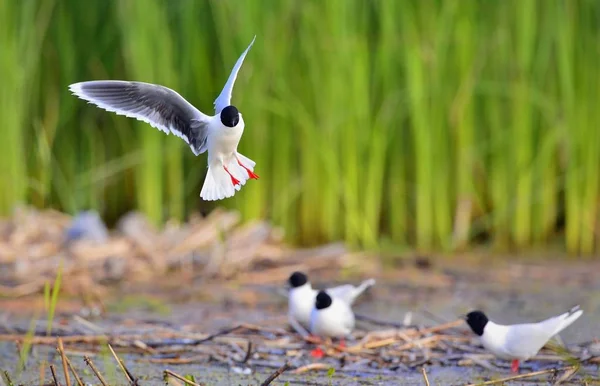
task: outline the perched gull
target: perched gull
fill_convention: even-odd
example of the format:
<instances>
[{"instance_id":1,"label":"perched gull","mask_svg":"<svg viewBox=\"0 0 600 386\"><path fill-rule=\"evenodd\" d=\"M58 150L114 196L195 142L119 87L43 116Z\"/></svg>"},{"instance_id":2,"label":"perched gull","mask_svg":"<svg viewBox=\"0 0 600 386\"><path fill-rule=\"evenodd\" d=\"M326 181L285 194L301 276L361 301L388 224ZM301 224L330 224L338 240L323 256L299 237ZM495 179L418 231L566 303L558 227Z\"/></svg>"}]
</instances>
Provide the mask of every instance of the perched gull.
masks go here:
<instances>
[{"instance_id":1,"label":"perched gull","mask_svg":"<svg viewBox=\"0 0 600 386\"><path fill-rule=\"evenodd\" d=\"M288 316L292 325L298 330L294 322L298 322L305 328L309 328L311 312L315 304L315 300L318 291L313 289L306 275L301 272L293 272L288 279L289 288L288 303ZM375 279L367 279L358 286L347 284L325 289L328 294L351 306L356 299L360 295L367 289L375 284Z\"/></svg>"},{"instance_id":2,"label":"perched gull","mask_svg":"<svg viewBox=\"0 0 600 386\"><path fill-rule=\"evenodd\" d=\"M519 361L524 361L536 355L549 339L563 330L580 317L584 311L577 306L567 312L536 323L532 323L508 325L502 325L492 322L482 311L472 311L466 315L466 321L474 333L480 337L483 346L496 356L503 359L512 360L511 370L517 373L519 366Z\"/></svg>"},{"instance_id":3,"label":"perched gull","mask_svg":"<svg viewBox=\"0 0 600 386\"><path fill-rule=\"evenodd\" d=\"M346 302L339 298L330 296L326 291L319 291L316 297L315 303L310 315L310 332L315 335L324 337L335 338L343 338L349 335L354 328L355 322L354 314L349 303Z\"/></svg>"},{"instance_id":4,"label":"perched gull","mask_svg":"<svg viewBox=\"0 0 600 386\"><path fill-rule=\"evenodd\" d=\"M355 325L355 317L350 304L340 298L330 296L327 292L322 290L317 293L310 315L309 327L311 334L319 337L331 342L331 338L336 338L340 339L339 345L345 347L345 338L350 335ZM322 358L325 354L322 348L318 347L311 351L311 356L318 358Z\"/></svg>"},{"instance_id":5,"label":"perched gull","mask_svg":"<svg viewBox=\"0 0 600 386\"><path fill-rule=\"evenodd\" d=\"M105 110L146 122L167 134L171 133L183 139L191 148L196 156L208 150L208 171L199 197L208 201L232 197L248 179L259 179L254 172L255 162L236 151L243 132L245 124L242 115L235 106L231 105L232 91L237 75L247 53L255 41L255 36L251 43L238 59L222 91L214 102L215 116L206 115L194 107L176 92L163 86L140 82L106 80L75 83L69 86L70 91L75 95Z\"/></svg>"}]
</instances>

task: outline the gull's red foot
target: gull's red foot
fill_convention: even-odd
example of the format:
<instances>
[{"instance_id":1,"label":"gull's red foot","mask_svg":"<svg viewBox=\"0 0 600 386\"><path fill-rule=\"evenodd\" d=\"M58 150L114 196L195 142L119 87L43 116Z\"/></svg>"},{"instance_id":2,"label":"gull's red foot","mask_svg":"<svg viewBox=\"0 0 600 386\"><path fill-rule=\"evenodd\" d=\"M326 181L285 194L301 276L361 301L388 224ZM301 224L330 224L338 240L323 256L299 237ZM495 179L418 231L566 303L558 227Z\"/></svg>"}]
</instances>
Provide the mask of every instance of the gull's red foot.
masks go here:
<instances>
[{"instance_id":1,"label":"gull's red foot","mask_svg":"<svg viewBox=\"0 0 600 386\"><path fill-rule=\"evenodd\" d=\"M232 183L235 186L240 184L240 181L235 178L229 171L227 167L223 166L224 170L230 175Z\"/></svg>"},{"instance_id":2,"label":"gull's red foot","mask_svg":"<svg viewBox=\"0 0 600 386\"><path fill-rule=\"evenodd\" d=\"M346 344L345 339L341 339L339 343L339 346L342 348L346 348Z\"/></svg>"},{"instance_id":3,"label":"gull's red foot","mask_svg":"<svg viewBox=\"0 0 600 386\"><path fill-rule=\"evenodd\" d=\"M259 179L259 176L242 164L237 157L236 157L238 164L247 171L248 175L250 179Z\"/></svg>"},{"instance_id":4,"label":"gull's red foot","mask_svg":"<svg viewBox=\"0 0 600 386\"><path fill-rule=\"evenodd\" d=\"M513 373L517 373L519 369L519 360L515 360L517 359L513 360L511 366L511 370Z\"/></svg>"},{"instance_id":5,"label":"gull's red foot","mask_svg":"<svg viewBox=\"0 0 600 386\"><path fill-rule=\"evenodd\" d=\"M314 349L313 349L310 354L313 357L318 359L323 358L325 354L324 354L323 350L319 347Z\"/></svg>"}]
</instances>

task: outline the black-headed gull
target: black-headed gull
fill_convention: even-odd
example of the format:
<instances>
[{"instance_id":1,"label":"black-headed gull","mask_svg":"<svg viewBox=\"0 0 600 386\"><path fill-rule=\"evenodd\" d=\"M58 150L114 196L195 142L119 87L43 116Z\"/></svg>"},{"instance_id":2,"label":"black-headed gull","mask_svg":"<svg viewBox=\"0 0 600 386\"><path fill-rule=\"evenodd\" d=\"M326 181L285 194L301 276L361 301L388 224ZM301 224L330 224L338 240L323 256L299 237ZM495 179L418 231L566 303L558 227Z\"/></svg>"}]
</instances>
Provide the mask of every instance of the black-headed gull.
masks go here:
<instances>
[{"instance_id":1,"label":"black-headed gull","mask_svg":"<svg viewBox=\"0 0 600 386\"><path fill-rule=\"evenodd\" d=\"M319 291L316 297L314 306L311 310L309 328L311 333L320 337L339 338L344 338L350 334L354 328L355 322L355 318L350 304L339 298L330 296L326 291Z\"/></svg>"},{"instance_id":2,"label":"black-headed gull","mask_svg":"<svg viewBox=\"0 0 600 386\"><path fill-rule=\"evenodd\" d=\"M512 360L511 370L517 373L519 366L519 361L524 361L536 355L549 339L570 325L582 315L583 311L577 306L567 312L536 323L505 325L498 324L492 321L481 311L473 311L468 313L465 318L472 331L479 336L483 347L501 359Z\"/></svg>"},{"instance_id":3,"label":"black-headed gull","mask_svg":"<svg viewBox=\"0 0 600 386\"><path fill-rule=\"evenodd\" d=\"M288 297L288 314L291 324L298 329L294 324L295 320L305 328L309 328L310 323L311 311L315 305L315 301L318 291L313 288L308 280L307 275L301 272L294 272L289 276L288 283L290 287ZM367 289L375 284L375 279L369 279L364 281L358 286L347 284L326 289L325 291L330 295L349 305L353 304L357 297Z\"/></svg>"},{"instance_id":4,"label":"black-headed gull","mask_svg":"<svg viewBox=\"0 0 600 386\"><path fill-rule=\"evenodd\" d=\"M251 43L238 59L223 89L214 102L215 116L205 115L176 92L164 86L140 82L111 80L90 81L71 84L69 88L73 94L105 110L143 121L167 134L172 133L181 138L188 144L196 156L208 150L208 171L200 195L202 199L209 201L232 197L248 179L259 179L254 172L255 162L236 151L245 126L242 115L235 106L231 105L232 90L238 73L246 55L254 42L255 36Z\"/></svg>"}]
</instances>

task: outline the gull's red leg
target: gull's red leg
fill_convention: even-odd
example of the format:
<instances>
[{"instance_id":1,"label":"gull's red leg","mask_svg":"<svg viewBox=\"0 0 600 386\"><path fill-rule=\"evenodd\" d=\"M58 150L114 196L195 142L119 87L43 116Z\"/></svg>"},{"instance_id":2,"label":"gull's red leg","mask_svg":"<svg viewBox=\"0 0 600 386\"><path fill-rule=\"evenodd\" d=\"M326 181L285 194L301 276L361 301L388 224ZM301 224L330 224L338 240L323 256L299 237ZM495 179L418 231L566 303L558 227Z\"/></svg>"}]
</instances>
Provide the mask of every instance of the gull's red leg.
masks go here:
<instances>
[{"instance_id":1,"label":"gull's red leg","mask_svg":"<svg viewBox=\"0 0 600 386\"><path fill-rule=\"evenodd\" d=\"M258 179L259 177L259 176L242 164L236 155L236 159L239 165L245 169L247 171L249 178L254 179Z\"/></svg>"},{"instance_id":2,"label":"gull's red leg","mask_svg":"<svg viewBox=\"0 0 600 386\"><path fill-rule=\"evenodd\" d=\"M513 359L511 366L511 370L513 373L517 373L519 369L519 361L520 360L516 359L514 361Z\"/></svg>"},{"instance_id":3,"label":"gull's red leg","mask_svg":"<svg viewBox=\"0 0 600 386\"><path fill-rule=\"evenodd\" d=\"M311 356L318 359L323 358L325 354L323 350L319 347L318 347L314 349L310 352L310 354Z\"/></svg>"},{"instance_id":4,"label":"gull's red leg","mask_svg":"<svg viewBox=\"0 0 600 386\"><path fill-rule=\"evenodd\" d=\"M224 170L230 175L233 186L241 184L240 183L240 181L238 180L231 174L226 166L223 166Z\"/></svg>"}]
</instances>

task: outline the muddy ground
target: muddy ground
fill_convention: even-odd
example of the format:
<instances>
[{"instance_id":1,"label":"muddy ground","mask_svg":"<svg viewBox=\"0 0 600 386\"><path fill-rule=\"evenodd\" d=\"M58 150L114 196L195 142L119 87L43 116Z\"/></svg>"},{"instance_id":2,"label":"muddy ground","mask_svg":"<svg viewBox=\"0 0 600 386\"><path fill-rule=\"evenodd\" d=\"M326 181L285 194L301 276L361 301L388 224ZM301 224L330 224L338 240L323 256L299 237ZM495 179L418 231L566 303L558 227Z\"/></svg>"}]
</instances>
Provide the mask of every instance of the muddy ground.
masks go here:
<instances>
[{"instance_id":1,"label":"muddy ground","mask_svg":"<svg viewBox=\"0 0 600 386\"><path fill-rule=\"evenodd\" d=\"M560 335L566 346L574 346L595 340L600 334L600 264L585 262L542 262L505 264L500 261L464 261L460 264L439 262L432 267L411 265L388 270L377 278L377 284L357 302L354 308L357 315L365 315L379 320L402 322L410 312L412 324L433 325L454 320L460 315L474 308L483 309L492 319L506 323L539 320L562 312L579 303L585 311L582 317ZM93 301L86 305L78 296L65 296L60 299L55 324L67 329L78 322L77 315L103 331L110 331L112 323L143 322L194 328L210 333L241 323L248 323L276 328L286 328L286 299L282 295L283 285L240 284L236 281L214 282L189 278L167 277L163 280L144 284L130 285L126 283L112 285L100 303ZM141 385L163 385L163 370L169 369L179 374L193 374L197 382L208 385L260 385L286 358L266 364L231 366L213 360L187 364L151 363L143 357L122 353L122 357L133 374L139 377ZM280 376L273 385L378 385L425 385L420 367L380 371L370 368L346 370L334 360L329 362L336 370L332 376L326 370L295 374L289 371ZM52 346L36 345L29 358L24 372L17 374L17 347L13 340L0 342L0 370L8 370L14 384L40 384L41 372L47 384L52 379L46 362L56 365L62 380L61 360ZM510 376L508 362L490 359L491 370L474 363L461 366L444 366L424 364L431 384L444 385L459 385ZM27 331L32 317L38 314L40 330L45 327L42 296L0 299L0 325L6 333ZM111 386L127 383L108 354L99 349L80 351L73 347L68 349L68 356L89 384L99 384L82 360L84 355L92 355L95 363ZM598 383L598 364L588 364L566 384ZM521 373L565 365L564 363L533 360L522 364ZM536 378L510 382L505 384L549 384L550 376L546 374ZM318 277L313 280L316 287L337 283L330 277ZM374 330L386 328L366 322L358 322L358 330ZM363 279L354 277L347 280L357 282ZM104 312L94 316L95 309Z\"/></svg>"}]
</instances>

